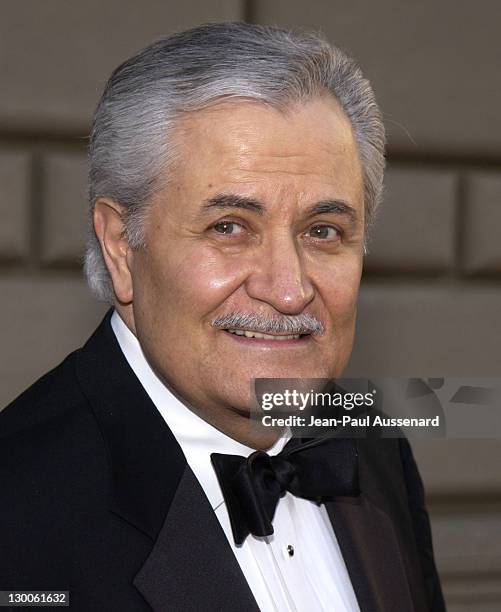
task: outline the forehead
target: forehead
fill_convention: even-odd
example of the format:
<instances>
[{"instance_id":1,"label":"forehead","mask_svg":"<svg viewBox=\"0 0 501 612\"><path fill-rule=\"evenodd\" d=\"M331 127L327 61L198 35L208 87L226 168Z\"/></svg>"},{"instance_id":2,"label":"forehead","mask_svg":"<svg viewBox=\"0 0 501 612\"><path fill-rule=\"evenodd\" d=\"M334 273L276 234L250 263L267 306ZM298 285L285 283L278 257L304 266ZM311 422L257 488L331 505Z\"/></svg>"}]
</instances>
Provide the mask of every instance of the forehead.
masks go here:
<instances>
[{"instance_id":1,"label":"forehead","mask_svg":"<svg viewBox=\"0 0 501 612\"><path fill-rule=\"evenodd\" d=\"M279 192L316 191L315 197L323 195L359 199L362 189L362 172L350 122L336 100L331 95L292 106L283 112L261 103L245 101L226 101L204 110L187 114L179 121L174 138L180 161L172 176L180 186L204 187L208 190L232 190L238 184L240 192L265 190L269 196L270 187Z\"/></svg>"}]
</instances>

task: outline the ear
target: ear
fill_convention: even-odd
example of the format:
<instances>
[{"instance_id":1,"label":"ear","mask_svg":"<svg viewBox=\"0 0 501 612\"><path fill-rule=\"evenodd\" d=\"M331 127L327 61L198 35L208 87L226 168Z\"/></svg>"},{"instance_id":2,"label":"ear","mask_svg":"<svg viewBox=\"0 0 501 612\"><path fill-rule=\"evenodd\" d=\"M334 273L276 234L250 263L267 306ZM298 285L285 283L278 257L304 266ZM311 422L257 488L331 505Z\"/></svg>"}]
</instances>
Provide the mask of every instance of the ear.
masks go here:
<instances>
[{"instance_id":1,"label":"ear","mask_svg":"<svg viewBox=\"0 0 501 612\"><path fill-rule=\"evenodd\" d=\"M124 224L123 219L124 207L113 200L106 198L101 198L96 201L93 216L94 228L100 244L107 268L111 277L115 294L119 302L123 304L128 304L132 302L133 296L132 273L131 269L132 255L128 242L124 235Z\"/></svg>"}]
</instances>

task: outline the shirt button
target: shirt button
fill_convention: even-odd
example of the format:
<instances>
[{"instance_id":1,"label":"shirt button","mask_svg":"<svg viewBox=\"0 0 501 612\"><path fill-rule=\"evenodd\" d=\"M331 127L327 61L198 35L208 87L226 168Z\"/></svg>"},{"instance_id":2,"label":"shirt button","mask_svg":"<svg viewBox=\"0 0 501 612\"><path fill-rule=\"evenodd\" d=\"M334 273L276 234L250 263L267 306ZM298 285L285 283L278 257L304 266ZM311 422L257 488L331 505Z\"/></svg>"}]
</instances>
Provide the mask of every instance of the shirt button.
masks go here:
<instances>
[{"instance_id":1,"label":"shirt button","mask_svg":"<svg viewBox=\"0 0 501 612\"><path fill-rule=\"evenodd\" d=\"M294 548L293 546L289 544L286 549L287 553L290 556L288 557L293 557L294 555Z\"/></svg>"}]
</instances>

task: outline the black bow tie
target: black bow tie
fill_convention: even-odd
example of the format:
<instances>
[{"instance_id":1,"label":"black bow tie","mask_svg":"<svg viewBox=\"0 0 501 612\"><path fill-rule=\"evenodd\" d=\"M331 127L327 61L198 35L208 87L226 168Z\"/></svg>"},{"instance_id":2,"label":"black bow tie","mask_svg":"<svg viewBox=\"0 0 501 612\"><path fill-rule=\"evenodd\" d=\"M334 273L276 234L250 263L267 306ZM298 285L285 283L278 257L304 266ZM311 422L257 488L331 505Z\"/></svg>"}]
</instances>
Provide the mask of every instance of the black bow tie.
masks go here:
<instances>
[{"instance_id":1,"label":"black bow tie","mask_svg":"<svg viewBox=\"0 0 501 612\"><path fill-rule=\"evenodd\" d=\"M288 491L297 496L318 501L326 501L337 496L354 496L358 494L358 469L357 454L354 439L334 438L311 439L305 442L292 438L277 456L269 456L265 451L256 451L247 458L241 456L212 453L211 459L221 487L229 515L235 543L239 545L243 543L249 533L258 536L267 536L273 533L272 521L278 501L284 492Z\"/></svg>"}]
</instances>

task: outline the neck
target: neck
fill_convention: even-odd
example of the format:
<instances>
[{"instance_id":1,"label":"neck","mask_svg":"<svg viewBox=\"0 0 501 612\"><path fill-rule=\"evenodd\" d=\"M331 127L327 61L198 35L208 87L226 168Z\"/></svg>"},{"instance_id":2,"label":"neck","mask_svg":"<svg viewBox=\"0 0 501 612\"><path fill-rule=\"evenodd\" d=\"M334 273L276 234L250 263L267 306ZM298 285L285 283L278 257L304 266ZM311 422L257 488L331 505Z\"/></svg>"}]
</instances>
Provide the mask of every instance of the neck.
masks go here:
<instances>
[{"instance_id":1,"label":"neck","mask_svg":"<svg viewBox=\"0 0 501 612\"><path fill-rule=\"evenodd\" d=\"M228 436L244 445L257 450L267 450L273 446L277 441L284 434L284 430L279 428L272 428L264 427L257 422L251 420L248 416L236 415L235 419L226 417L223 424L210 423L215 427Z\"/></svg>"},{"instance_id":2,"label":"neck","mask_svg":"<svg viewBox=\"0 0 501 612\"><path fill-rule=\"evenodd\" d=\"M281 428L264 427L260 422L251 418L248 413L243 414L234 409L218 406L206 407L202 410L188 404L188 407L198 416L229 437L246 446L258 450L267 450L273 446L282 435L283 437L285 429Z\"/></svg>"},{"instance_id":3,"label":"neck","mask_svg":"<svg viewBox=\"0 0 501 612\"><path fill-rule=\"evenodd\" d=\"M248 447L258 450L269 450L284 434L285 428L265 427L257 420L251 418L250 412L243 412L229 406L222 406L218 403L205 399L203 402L184 397L164 379L163 381L185 406L200 418L224 434L236 441Z\"/></svg>"}]
</instances>

